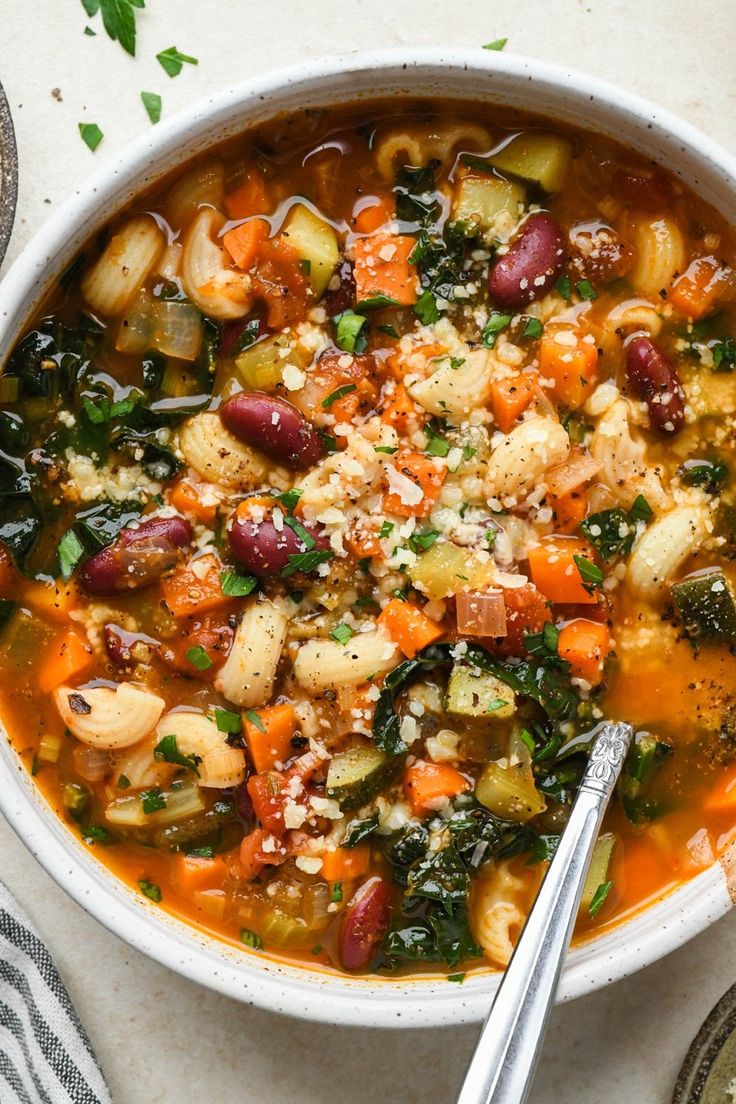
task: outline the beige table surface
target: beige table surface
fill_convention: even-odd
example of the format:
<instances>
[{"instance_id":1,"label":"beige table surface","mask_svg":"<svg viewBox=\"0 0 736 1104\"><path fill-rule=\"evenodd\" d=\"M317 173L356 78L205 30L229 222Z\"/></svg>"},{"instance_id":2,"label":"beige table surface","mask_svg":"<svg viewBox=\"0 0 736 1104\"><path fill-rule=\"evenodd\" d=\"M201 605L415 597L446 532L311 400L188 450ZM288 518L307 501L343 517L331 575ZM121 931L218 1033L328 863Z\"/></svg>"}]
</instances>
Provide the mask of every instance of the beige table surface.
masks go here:
<instances>
[{"instance_id":1,"label":"beige table surface","mask_svg":"<svg viewBox=\"0 0 736 1104\"><path fill-rule=\"evenodd\" d=\"M132 60L103 35L84 37L85 15L79 0L0 0L0 74L15 118L20 154L20 202L9 260L38 229L50 211L95 167L149 125L138 96L141 89L161 92L166 115L211 91L260 71L326 53L384 46L479 45L505 35L514 51L573 66L624 85L674 110L736 150L735 20L732 0L341 0L149 0L139 19L139 58ZM396 1033L312 1026L243 1007L168 972L110 935L66 897L34 862L6 825L0 822L0 875L26 907L54 952L107 1075L116 1104L187 1104L207 1100L243 1104L343 1104L450 1104L475 1038L475 1028ZM676 1069L703 1017L736 976L736 917L729 916L681 950L637 976L554 1011L532 1104L656 1104L669 1101ZM200 60L170 81L153 55L173 44ZM106 135L94 156L82 143L76 130L79 121L96 121Z\"/></svg>"}]
</instances>

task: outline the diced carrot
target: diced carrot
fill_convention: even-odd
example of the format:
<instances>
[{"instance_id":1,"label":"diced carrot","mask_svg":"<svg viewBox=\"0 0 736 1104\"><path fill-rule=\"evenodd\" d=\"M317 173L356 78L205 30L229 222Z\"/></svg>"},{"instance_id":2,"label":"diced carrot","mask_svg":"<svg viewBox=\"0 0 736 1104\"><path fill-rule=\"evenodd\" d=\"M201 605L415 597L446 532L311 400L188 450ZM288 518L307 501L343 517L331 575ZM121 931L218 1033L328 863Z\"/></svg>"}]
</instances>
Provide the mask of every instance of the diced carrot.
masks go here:
<instances>
[{"instance_id":1,"label":"diced carrot","mask_svg":"<svg viewBox=\"0 0 736 1104\"><path fill-rule=\"evenodd\" d=\"M697 321L714 310L719 292L722 288L723 269L713 256L696 258L674 283L667 297L669 301L680 314L692 321Z\"/></svg>"},{"instance_id":2,"label":"diced carrot","mask_svg":"<svg viewBox=\"0 0 736 1104\"><path fill-rule=\"evenodd\" d=\"M432 360L441 358L447 354L447 347L437 342L428 342L428 343L414 347L408 354L398 349L390 354L386 359L386 364L394 378L398 381L402 381L406 373L427 364Z\"/></svg>"},{"instance_id":3,"label":"diced carrot","mask_svg":"<svg viewBox=\"0 0 736 1104\"><path fill-rule=\"evenodd\" d=\"M412 604L395 597L385 607L376 621L385 629L407 658L411 659L421 650L444 635L441 625L427 617L424 612Z\"/></svg>"},{"instance_id":4,"label":"diced carrot","mask_svg":"<svg viewBox=\"0 0 736 1104\"><path fill-rule=\"evenodd\" d=\"M221 582L222 565L217 555L209 554L194 559L161 581L161 588L165 602L176 618L192 616L219 608L233 600L223 593Z\"/></svg>"},{"instance_id":5,"label":"diced carrot","mask_svg":"<svg viewBox=\"0 0 736 1104\"><path fill-rule=\"evenodd\" d=\"M609 630L605 624L585 619L577 619L570 622L561 629L558 640L558 652L561 658L570 663L572 676L585 680L592 685L597 685L602 681L604 663L612 648L612 639Z\"/></svg>"},{"instance_id":6,"label":"diced carrot","mask_svg":"<svg viewBox=\"0 0 736 1104\"><path fill-rule=\"evenodd\" d=\"M401 435L408 431L410 421L422 418L423 414L419 407L414 403L403 383L389 381L386 385L381 397L379 410L382 421L394 427Z\"/></svg>"},{"instance_id":7,"label":"diced carrot","mask_svg":"<svg viewBox=\"0 0 736 1104\"><path fill-rule=\"evenodd\" d=\"M566 494L558 496L549 495L547 500L553 511L556 531L568 535L574 533L585 518L587 511L587 498L584 489L577 489Z\"/></svg>"},{"instance_id":8,"label":"diced carrot","mask_svg":"<svg viewBox=\"0 0 736 1104\"><path fill-rule=\"evenodd\" d=\"M405 771L403 784L405 792L415 815L440 807L444 798L451 798L470 788L470 783L458 770L446 764L438 764L418 759Z\"/></svg>"},{"instance_id":9,"label":"diced carrot","mask_svg":"<svg viewBox=\"0 0 736 1104\"><path fill-rule=\"evenodd\" d=\"M297 728L297 717L293 706L289 702L266 707L253 711L253 716L258 718L258 723L246 715L244 722L244 731L250 754L257 772L263 772L272 768L278 763L283 764L295 754L291 741Z\"/></svg>"},{"instance_id":10,"label":"diced carrot","mask_svg":"<svg viewBox=\"0 0 736 1104\"><path fill-rule=\"evenodd\" d=\"M516 375L510 378L497 380L491 383L491 402L495 421L503 433L508 433L516 421L529 405L533 397L538 378L536 373L525 373Z\"/></svg>"},{"instance_id":11,"label":"diced carrot","mask_svg":"<svg viewBox=\"0 0 736 1104\"><path fill-rule=\"evenodd\" d=\"M239 520L248 520L257 514L260 521L264 513L270 511L275 504L275 498L270 495L251 495L240 502L237 507L236 513Z\"/></svg>"},{"instance_id":12,"label":"diced carrot","mask_svg":"<svg viewBox=\"0 0 736 1104\"><path fill-rule=\"evenodd\" d=\"M175 887L183 896L190 897L196 891L215 888L221 884L225 871L225 865L223 860L219 855L211 858L180 853L176 858L173 879Z\"/></svg>"},{"instance_id":13,"label":"diced carrot","mask_svg":"<svg viewBox=\"0 0 736 1104\"><path fill-rule=\"evenodd\" d=\"M370 409L373 405L375 397L375 387L371 380L362 379L357 382L355 390L344 396L335 400L329 407L329 413L335 418L335 424L350 424L361 406L365 409Z\"/></svg>"},{"instance_id":14,"label":"diced carrot","mask_svg":"<svg viewBox=\"0 0 736 1104\"><path fill-rule=\"evenodd\" d=\"M258 250L256 267L252 275L252 294L264 301L266 308L266 322L269 329L280 330L287 326L293 326L304 320L312 295L311 286L300 264L301 258L297 250L281 237L263 239Z\"/></svg>"},{"instance_id":15,"label":"diced carrot","mask_svg":"<svg viewBox=\"0 0 736 1104\"><path fill-rule=\"evenodd\" d=\"M39 687L43 693L49 693L65 683L76 678L89 668L93 660L93 652L90 646L75 629L70 628L57 638L53 645L45 651L43 664L39 679Z\"/></svg>"},{"instance_id":16,"label":"diced carrot","mask_svg":"<svg viewBox=\"0 0 736 1104\"><path fill-rule=\"evenodd\" d=\"M255 879L265 865L281 865L288 856L287 848L281 843L277 844L268 850L263 850L263 844L270 834L265 828L256 828L241 840L239 856L239 868L237 872L249 880Z\"/></svg>"},{"instance_id":17,"label":"diced carrot","mask_svg":"<svg viewBox=\"0 0 736 1104\"><path fill-rule=\"evenodd\" d=\"M711 787L703 802L703 808L708 811L723 814L736 812L736 765L720 776L715 784Z\"/></svg>"},{"instance_id":18,"label":"diced carrot","mask_svg":"<svg viewBox=\"0 0 736 1104\"><path fill-rule=\"evenodd\" d=\"M376 529L367 527L359 523L349 530L344 540L345 545L350 554L357 559L371 558L381 556L382 552L381 544Z\"/></svg>"},{"instance_id":19,"label":"diced carrot","mask_svg":"<svg viewBox=\"0 0 736 1104\"><path fill-rule=\"evenodd\" d=\"M394 235L382 233L356 240L354 247L354 276L356 287L356 298L359 302L383 295L402 305L411 305L417 300L417 268L409 263L409 259L416 246L416 239L407 235Z\"/></svg>"},{"instance_id":20,"label":"diced carrot","mask_svg":"<svg viewBox=\"0 0 736 1104\"><path fill-rule=\"evenodd\" d=\"M370 865L370 845L362 844L352 848L339 848L335 851L325 852L322 856L322 865L320 876L329 882L342 882L358 878L367 873Z\"/></svg>"},{"instance_id":21,"label":"diced carrot","mask_svg":"<svg viewBox=\"0 0 736 1104\"><path fill-rule=\"evenodd\" d=\"M553 603L568 603L595 604L597 600L594 589L586 590L578 566L575 561L575 555L594 562L594 555L591 546L581 538L567 537L557 538L544 538L540 544L531 548L528 553L530 572L532 580L544 596Z\"/></svg>"},{"instance_id":22,"label":"diced carrot","mask_svg":"<svg viewBox=\"0 0 736 1104\"><path fill-rule=\"evenodd\" d=\"M405 452L395 456L393 465L401 477L414 484L422 494L418 495L408 486L389 491L383 497L383 507L386 512L405 517L425 517L430 513L438 497L446 472L437 467L432 458L421 453Z\"/></svg>"},{"instance_id":23,"label":"diced carrot","mask_svg":"<svg viewBox=\"0 0 736 1104\"><path fill-rule=\"evenodd\" d=\"M269 224L263 219L254 218L235 227L224 234L222 242L236 266L243 270L249 269L254 263L261 243L269 236Z\"/></svg>"},{"instance_id":24,"label":"diced carrot","mask_svg":"<svg viewBox=\"0 0 736 1104\"><path fill-rule=\"evenodd\" d=\"M21 601L28 604L36 611L55 621L62 623L68 621L70 612L78 605L78 592L73 583L45 583L41 581L33 581L23 584L21 591Z\"/></svg>"},{"instance_id":25,"label":"diced carrot","mask_svg":"<svg viewBox=\"0 0 736 1104\"><path fill-rule=\"evenodd\" d=\"M591 393L597 378L598 352L592 335L583 333L581 329L572 323L548 323L540 340L539 355L539 369L542 379L553 381L553 391L557 400L565 406L576 409L582 406Z\"/></svg>"},{"instance_id":26,"label":"diced carrot","mask_svg":"<svg viewBox=\"0 0 736 1104\"><path fill-rule=\"evenodd\" d=\"M218 504L216 500L208 501L212 494L208 485L198 486L188 479L181 479L169 490L169 504L175 509L181 513L192 516L205 525L209 525L215 520Z\"/></svg>"},{"instance_id":27,"label":"diced carrot","mask_svg":"<svg viewBox=\"0 0 736 1104\"><path fill-rule=\"evenodd\" d=\"M235 190L224 197L224 204L230 218L234 220L265 213L268 209L269 202L263 178L257 170L250 168L244 173L242 181Z\"/></svg>"},{"instance_id":28,"label":"diced carrot","mask_svg":"<svg viewBox=\"0 0 736 1104\"><path fill-rule=\"evenodd\" d=\"M395 204L391 196L378 196L362 197L360 210L353 214L353 224L356 231L361 234L370 234L382 227L387 222L394 217Z\"/></svg>"}]
</instances>

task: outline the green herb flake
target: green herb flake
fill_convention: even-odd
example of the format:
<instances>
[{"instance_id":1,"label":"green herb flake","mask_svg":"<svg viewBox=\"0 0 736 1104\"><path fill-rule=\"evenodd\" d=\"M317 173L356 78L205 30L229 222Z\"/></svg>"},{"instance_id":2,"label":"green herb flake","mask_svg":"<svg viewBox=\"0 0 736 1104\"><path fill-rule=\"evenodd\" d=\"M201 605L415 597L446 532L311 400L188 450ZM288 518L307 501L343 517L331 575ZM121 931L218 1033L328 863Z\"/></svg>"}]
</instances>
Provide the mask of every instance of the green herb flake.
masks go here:
<instances>
[{"instance_id":1,"label":"green herb flake","mask_svg":"<svg viewBox=\"0 0 736 1104\"><path fill-rule=\"evenodd\" d=\"M435 296L426 288L419 297L414 305L414 313L425 326L431 325L437 322L440 317L440 311Z\"/></svg>"},{"instance_id":2,"label":"green herb flake","mask_svg":"<svg viewBox=\"0 0 736 1104\"><path fill-rule=\"evenodd\" d=\"M450 451L450 444L430 425L427 427L426 432L428 439L427 444L425 447L425 452L430 455L442 458L447 457Z\"/></svg>"},{"instance_id":3,"label":"green herb flake","mask_svg":"<svg viewBox=\"0 0 736 1104\"><path fill-rule=\"evenodd\" d=\"M178 749L176 734L168 734L154 747L154 759L176 765L192 771L199 777L198 764L201 760L197 755L185 755Z\"/></svg>"},{"instance_id":4,"label":"green herb flake","mask_svg":"<svg viewBox=\"0 0 736 1104\"><path fill-rule=\"evenodd\" d=\"M123 790L129 789L131 786L131 781L125 774L121 774L118 779L117 786L118 789Z\"/></svg>"},{"instance_id":5,"label":"green herb flake","mask_svg":"<svg viewBox=\"0 0 736 1104\"><path fill-rule=\"evenodd\" d=\"M571 282L568 276L562 276L556 281L554 286L562 298L566 301L570 300L572 293Z\"/></svg>"},{"instance_id":6,"label":"green herb flake","mask_svg":"<svg viewBox=\"0 0 736 1104\"><path fill-rule=\"evenodd\" d=\"M66 581L71 577L75 569L85 554L85 549L74 530L70 528L63 535L58 546L57 552L61 576Z\"/></svg>"},{"instance_id":7,"label":"green herb flake","mask_svg":"<svg viewBox=\"0 0 736 1104\"><path fill-rule=\"evenodd\" d=\"M364 352L367 344L364 329L368 320L362 315L350 310L347 310L333 317L333 323L335 327L335 344L342 350L352 354L359 354ZM356 385L345 385L351 390L355 390ZM327 406L331 405L328 399L336 400L332 396L328 396ZM332 393L337 397L337 393Z\"/></svg>"},{"instance_id":8,"label":"green herb flake","mask_svg":"<svg viewBox=\"0 0 736 1104\"><path fill-rule=\"evenodd\" d=\"M462 984L467 976L464 972L461 973L447 974L447 981L453 983Z\"/></svg>"},{"instance_id":9,"label":"green herb flake","mask_svg":"<svg viewBox=\"0 0 736 1104\"><path fill-rule=\"evenodd\" d=\"M250 723L259 730L262 734L266 734L266 729L260 716L254 709L250 709L245 712L245 716Z\"/></svg>"},{"instance_id":10,"label":"green herb flake","mask_svg":"<svg viewBox=\"0 0 736 1104\"><path fill-rule=\"evenodd\" d=\"M508 41L507 37L494 40L481 48L491 51L502 51L505 47Z\"/></svg>"},{"instance_id":11,"label":"green herb flake","mask_svg":"<svg viewBox=\"0 0 736 1104\"><path fill-rule=\"evenodd\" d=\"M223 571L220 577L222 593L227 596L234 597L243 597L248 595L253 591L257 584L257 579L252 576L245 576L233 571Z\"/></svg>"},{"instance_id":12,"label":"green herb flake","mask_svg":"<svg viewBox=\"0 0 736 1104\"><path fill-rule=\"evenodd\" d=\"M78 126L81 137L90 150L94 152L101 142L104 136L102 131L96 123L79 123Z\"/></svg>"},{"instance_id":13,"label":"green herb flake","mask_svg":"<svg viewBox=\"0 0 736 1104\"><path fill-rule=\"evenodd\" d=\"M591 301L597 298L597 293L589 280L584 279L577 282L575 286L578 293L583 300Z\"/></svg>"},{"instance_id":14,"label":"green herb flake","mask_svg":"<svg viewBox=\"0 0 736 1104\"><path fill-rule=\"evenodd\" d=\"M156 93L141 91L141 99L152 124L156 124L160 121L162 106L162 99L160 95Z\"/></svg>"},{"instance_id":15,"label":"green herb flake","mask_svg":"<svg viewBox=\"0 0 736 1104\"><path fill-rule=\"evenodd\" d=\"M342 645L347 645L354 634L352 629L346 624L342 622L335 627L330 634L331 638Z\"/></svg>"},{"instance_id":16,"label":"green herb flake","mask_svg":"<svg viewBox=\"0 0 736 1104\"><path fill-rule=\"evenodd\" d=\"M144 8L146 0L81 0L84 9L88 17L93 18L100 10L105 31L113 41L118 41L123 49L132 56L136 54L136 15L134 9ZM95 35L94 29L87 27L84 34Z\"/></svg>"},{"instance_id":17,"label":"green herb flake","mask_svg":"<svg viewBox=\"0 0 736 1104\"><path fill-rule=\"evenodd\" d=\"M215 855L214 847L210 846L203 846L185 849L185 854L189 857L207 859L213 859Z\"/></svg>"},{"instance_id":18,"label":"green herb flake","mask_svg":"<svg viewBox=\"0 0 736 1104\"><path fill-rule=\"evenodd\" d=\"M394 528L394 524L387 520L384 520L378 533L379 539L385 539L390 535Z\"/></svg>"},{"instance_id":19,"label":"green herb flake","mask_svg":"<svg viewBox=\"0 0 736 1104\"><path fill-rule=\"evenodd\" d=\"M313 550L289 555L287 565L281 572L281 576L285 578L290 576L296 572L303 572L307 573L312 571L321 564L333 558L334 553L329 549L322 550L314 549Z\"/></svg>"},{"instance_id":20,"label":"green herb flake","mask_svg":"<svg viewBox=\"0 0 736 1104\"><path fill-rule=\"evenodd\" d=\"M379 824L379 815L376 810L370 817L360 820L351 821L347 826L344 838L342 842L342 846L347 849L351 849L356 846L375 832Z\"/></svg>"},{"instance_id":21,"label":"green herb flake","mask_svg":"<svg viewBox=\"0 0 736 1104\"><path fill-rule=\"evenodd\" d=\"M302 488L292 488L290 490L277 495L276 500L286 509L289 514L293 513L303 493Z\"/></svg>"},{"instance_id":22,"label":"green herb flake","mask_svg":"<svg viewBox=\"0 0 736 1104\"><path fill-rule=\"evenodd\" d=\"M330 899L332 903L340 903L343 899L342 883L337 882L332 885Z\"/></svg>"},{"instance_id":23,"label":"green herb flake","mask_svg":"<svg viewBox=\"0 0 736 1104\"><path fill-rule=\"evenodd\" d=\"M308 258L304 258L299 261L299 267L302 273L307 276L311 275L311 260Z\"/></svg>"},{"instance_id":24,"label":"green herb flake","mask_svg":"<svg viewBox=\"0 0 736 1104\"><path fill-rule=\"evenodd\" d=\"M180 53L176 47L171 47L155 55L157 59L169 77L173 78L181 72L184 64L198 65L198 59L194 57L186 55Z\"/></svg>"},{"instance_id":25,"label":"green herb flake","mask_svg":"<svg viewBox=\"0 0 736 1104\"><path fill-rule=\"evenodd\" d=\"M509 705L509 701L504 699L496 698L491 701L486 708L485 713L492 713Z\"/></svg>"},{"instance_id":26,"label":"green herb flake","mask_svg":"<svg viewBox=\"0 0 736 1104\"><path fill-rule=\"evenodd\" d=\"M537 319L533 317L528 317L525 328L523 332L523 337L531 338L535 340L541 337L544 328L541 322Z\"/></svg>"},{"instance_id":27,"label":"green herb flake","mask_svg":"<svg viewBox=\"0 0 736 1104\"><path fill-rule=\"evenodd\" d=\"M186 650L185 657L187 662L200 671L204 671L210 669L213 665L212 661L205 650L201 645L196 645Z\"/></svg>"},{"instance_id":28,"label":"green herb flake","mask_svg":"<svg viewBox=\"0 0 736 1104\"><path fill-rule=\"evenodd\" d=\"M594 894L589 907L588 912L591 919L595 917L600 911L613 885L612 880L599 885Z\"/></svg>"},{"instance_id":29,"label":"green herb flake","mask_svg":"<svg viewBox=\"0 0 736 1104\"><path fill-rule=\"evenodd\" d=\"M96 37L96 33L90 26L85 26L84 30L84 34L87 36Z\"/></svg>"},{"instance_id":30,"label":"green herb flake","mask_svg":"<svg viewBox=\"0 0 736 1104\"><path fill-rule=\"evenodd\" d=\"M377 328L379 331L394 339L399 340L399 333L393 325L387 324L377 326Z\"/></svg>"},{"instance_id":31,"label":"green herb flake","mask_svg":"<svg viewBox=\"0 0 736 1104\"><path fill-rule=\"evenodd\" d=\"M588 593L592 593L596 589L601 587L603 580L603 573L600 567L593 563L585 557L577 554L572 557L578 569L584 588Z\"/></svg>"},{"instance_id":32,"label":"green herb flake","mask_svg":"<svg viewBox=\"0 0 736 1104\"><path fill-rule=\"evenodd\" d=\"M263 948L263 942L260 936L252 930L246 928L242 928L240 933L240 937L243 944L252 949L259 950Z\"/></svg>"},{"instance_id":33,"label":"green herb flake","mask_svg":"<svg viewBox=\"0 0 736 1104\"><path fill-rule=\"evenodd\" d=\"M640 522L638 521L648 522L653 516L653 510L643 495L639 493L636 497L629 511L629 520L633 522Z\"/></svg>"},{"instance_id":34,"label":"green herb flake","mask_svg":"<svg viewBox=\"0 0 736 1104\"><path fill-rule=\"evenodd\" d=\"M166 800L159 787L152 787L151 789L144 791L140 794L144 814L150 814L166 808L167 806Z\"/></svg>"},{"instance_id":35,"label":"green herb flake","mask_svg":"<svg viewBox=\"0 0 736 1104\"><path fill-rule=\"evenodd\" d=\"M528 749L533 753L536 751L536 743L533 736L525 727L519 730L519 737Z\"/></svg>"},{"instance_id":36,"label":"green herb flake","mask_svg":"<svg viewBox=\"0 0 736 1104\"><path fill-rule=\"evenodd\" d=\"M398 451L398 447L382 446L374 446L374 451L377 453L392 455Z\"/></svg>"},{"instance_id":37,"label":"green herb flake","mask_svg":"<svg viewBox=\"0 0 736 1104\"><path fill-rule=\"evenodd\" d=\"M163 896L160 887L156 884L144 879L142 879L137 882L139 887L144 896L157 903L161 902Z\"/></svg>"},{"instance_id":38,"label":"green herb flake","mask_svg":"<svg viewBox=\"0 0 736 1104\"><path fill-rule=\"evenodd\" d=\"M216 727L221 732L229 734L236 734L240 732L242 728L242 722L239 714L222 707L215 707L214 711Z\"/></svg>"},{"instance_id":39,"label":"green herb flake","mask_svg":"<svg viewBox=\"0 0 736 1104\"><path fill-rule=\"evenodd\" d=\"M399 301L383 294L379 294L363 300L357 304L356 309L358 311L387 309L401 306Z\"/></svg>"},{"instance_id":40,"label":"green herb flake","mask_svg":"<svg viewBox=\"0 0 736 1104\"><path fill-rule=\"evenodd\" d=\"M316 543L314 538L296 518L288 516L284 518L284 523L291 528L299 540L302 547L302 551L309 551L315 547Z\"/></svg>"},{"instance_id":41,"label":"green herb flake","mask_svg":"<svg viewBox=\"0 0 736 1104\"><path fill-rule=\"evenodd\" d=\"M487 348L493 348L496 342L498 334L510 325L513 316L508 314L503 314L499 312L493 311L489 317L482 331L482 339L483 345Z\"/></svg>"}]
</instances>

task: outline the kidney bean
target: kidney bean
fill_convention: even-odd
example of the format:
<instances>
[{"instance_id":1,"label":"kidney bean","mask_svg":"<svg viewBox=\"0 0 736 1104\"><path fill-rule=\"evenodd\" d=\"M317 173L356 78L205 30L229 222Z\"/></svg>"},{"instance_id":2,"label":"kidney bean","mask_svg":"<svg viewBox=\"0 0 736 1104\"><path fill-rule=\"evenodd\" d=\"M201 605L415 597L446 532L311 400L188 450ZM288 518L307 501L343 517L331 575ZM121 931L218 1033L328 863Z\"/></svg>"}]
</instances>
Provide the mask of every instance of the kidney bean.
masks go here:
<instances>
[{"instance_id":1,"label":"kidney bean","mask_svg":"<svg viewBox=\"0 0 736 1104\"><path fill-rule=\"evenodd\" d=\"M261 521L236 516L228 532L229 544L234 556L242 566L259 578L267 578L279 573L288 566L290 556L313 550L323 551L329 548L329 542L319 531L309 525L302 526L315 543L311 546L290 527L284 523L283 528L277 530L272 519L268 518Z\"/></svg>"},{"instance_id":2,"label":"kidney bean","mask_svg":"<svg viewBox=\"0 0 736 1104\"><path fill-rule=\"evenodd\" d=\"M684 423L684 408L685 396L676 369L661 349L648 337L641 336L633 339L628 345L626 351L626 378L635 395L647 404L651 427L665 434L673 434L679 431Z\"/></svg>"},{"instance_id":3,"label":"kidney bean","mask_svg":"<svg viewBox=\"0 0 736 1104\"><path fill-rule=\"evenodd\" d=\"M118 625L110 623L104 626L104 642L107 653L112 662L121 666L131 665L137 662L147 662L146 655L159 648L159 641L142 633L126 631Z\"/></svg>"},{"instance_id":4,"label":"kidney bean","mask_svg":"<svg viewBox=\"0 0 736 1104\"><path fill-rule=\"evenodd\" d=\"M307 468L316 463L325 453L324 446L316 430L300 411L291 403L281 398L258 392L238 392L220 407L220 417L226 428L238 438L255 447L277 462L293 468Z\"/></svg>"},{"instance_id":5,"label":"kidney bean","mask_svg":"<svg viewBox=\"0 0 736 1104\"><path fill-rule=\"evenodd\" d=\"M358 888L347 906L340 929L338 940L339 955L344 968L350 970L358 970L366 967L374 956L388 928L391 909L391 899L388 884L380 877L374 876Z\"/></svg>"},{"instance_id":6,"label":"kidney bean","mask_svg":"<svg viewBox=\"0 0 736 1104\"><path fill-rule=\"evenodd\" d=\"M489 291L492 298L499 306L514 309L522 307L544 296L560 273L565 256L564 240L560 228L551 216L541 213L528 218L518 236L510 247L508 252L495 263L489 276Z\"/></svg>"},{"instance_id":7,"label":"kidney bean","mask_svg":"<svg viewBox=\"0 0 736 1104\"><path fill-rule=\"evenodd\" d=\"M142 522L138 527L123 529L113 543L97 552L83 564L80 574L80 582L88 593L99 596L109 596L147 585L176 564L180 551L190 543L192 535L191 525L185 519L177 516L169 518L154 518Z\"/></svg>"},{"instance_id":8,"label":"kidney bean","mask_svg":"<svg viewBox=\"0 0 736 1104\"><path fill-rule=\"evenodd\" d=\"M222 323L220 327L221 337L220 341L219 354L226 357L237 356L238 348L247 330L250 336L251 343L267 334L267 329L262 319L256 318L249 318L245 320L241 319L231 322Z\"/></svg>"},{"instance_id":9,"label":"kidney bean","mask_svg":"<svg viewBox=\"0 0 736 1104\"><path fill-rule=\"evenodd\" d=\"M330 317L349 309L355 305L357 293L353 271L353 267L350 261L344 260L337 271L339 286L334 289L328 289L324 299L326 313Z\"/></svg>"}]
</instances>

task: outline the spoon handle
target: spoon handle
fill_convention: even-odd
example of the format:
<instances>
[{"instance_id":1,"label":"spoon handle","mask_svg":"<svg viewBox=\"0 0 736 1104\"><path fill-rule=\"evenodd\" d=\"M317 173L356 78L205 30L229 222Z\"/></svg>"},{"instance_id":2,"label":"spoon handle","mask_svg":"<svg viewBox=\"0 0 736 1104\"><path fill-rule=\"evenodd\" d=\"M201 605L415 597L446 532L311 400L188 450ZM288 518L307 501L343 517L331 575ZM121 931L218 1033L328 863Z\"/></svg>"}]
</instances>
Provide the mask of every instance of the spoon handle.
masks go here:
<instances>
[{"instance_id":1,"label":"spoon handle","mask_svg":"<svg viewBox=\"0 0 736 1104\"><path fill-rule=\"evenodd\" d=\"M590 757L571 814L496 995L466 1075L456 1104L523 1104L530 1089L568 945L571 938L595 841L634 732L629 724L605 722L594 728Z\"/></svg>"}]
</instances>

